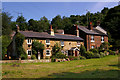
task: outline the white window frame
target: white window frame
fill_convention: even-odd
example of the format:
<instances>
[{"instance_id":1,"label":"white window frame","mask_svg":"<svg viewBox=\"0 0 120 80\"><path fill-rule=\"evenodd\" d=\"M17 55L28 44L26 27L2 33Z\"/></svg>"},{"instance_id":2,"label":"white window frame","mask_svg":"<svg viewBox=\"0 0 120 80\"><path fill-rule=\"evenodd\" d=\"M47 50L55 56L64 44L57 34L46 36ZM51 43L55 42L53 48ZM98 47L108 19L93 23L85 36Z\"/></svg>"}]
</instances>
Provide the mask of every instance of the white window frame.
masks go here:
<instances>
[{"instance_id":1,"label":"white window frame","mask_svg":"<svg viewBox=\"0 0 120 80\"><path fill-rule=\"evenodd\" d=\"M91 46L92 49L94 49L94 46Z\"/></svg>"},{"instance_id":2,"label":"white window frame","mask_svg":"<svg viewBox=\"0 0 120 80\"><path fill-rule=\"evenodd\" d=\"M32 55L32 51L31 50L27 50L27 55L30 56ZM28 55L28 52L31 51L31 55Z\"/></svg>"},{"instance_id":3,"label":"white window frame","mask_svg":"<svg viewBox=\"0 0 120 80\"><path fill-rule=\"evenodd\" d=\"M77 46L81 47L80 46L80 41L77 41Z\"/></svg>"},{"instance_id":4,"label":"white window frame","mask_svg":"<svg viewBox=\"0 0 120 80\"><path fill-rule=\"evenodd\" d=\"M104 41L104 36L101 36L101 43L105 42Z\"/></svg>"},{"instance_id":5,"label":"white window frame","mask_svg":"<svg viewBox=\"0 0 120 80\"><path fill-rule=\"evenodd\" d=\"M50 45L50 40L48 39L46 39L46 45ZM47 40L49 40L49 43L47 43Z\"/></svg>"},{"instance_id":6,"label":"white window frame","mask_svg":"<svg viewBox=\"0 0 120 80\"><path fill-rule=\"evenodd\" d=\"M27 44L32 44L32 39L27 39Z\"/></svg>"},{"instance_id":7,"label":"white window frame","mask_svg":"<svg viewBox=\"0 0 120 80\"><path fill-rule=\"evenodd\" d=\"M46 56L50 56L50 50L48 48L46 51ZM49 51L49 55L47 55L47 51Z\"/></svg>"},{"instance_id":8,"label":"white window frame","mask_svg":"<svg viewBox=\"0 0 120 80\"><path fill-rule=\"evenodd\" d=\"M94 35L91 35L91 42L95 42L94 39Z\"/></svg>"},{"instance_id":9,"label":"white window frame","mask_svg":"<svg viewBox=\"0 0 120 80\"><path fill-rule=\"evenodd\" d=\"M64 41L63 40L59 41L61 42L61 46L64 46Z\"/></svg>"}]
</instances>

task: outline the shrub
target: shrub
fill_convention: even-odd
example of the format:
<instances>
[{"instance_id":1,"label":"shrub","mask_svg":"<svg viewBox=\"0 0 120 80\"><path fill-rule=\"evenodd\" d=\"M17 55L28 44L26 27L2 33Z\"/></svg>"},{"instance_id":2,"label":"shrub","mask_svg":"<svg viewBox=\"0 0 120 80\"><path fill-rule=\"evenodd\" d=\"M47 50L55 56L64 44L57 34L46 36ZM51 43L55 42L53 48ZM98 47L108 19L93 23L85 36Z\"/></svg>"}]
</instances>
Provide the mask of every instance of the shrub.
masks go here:
<instances>
[{"instance_id":1,"label":"shrub","mask_svg":"<svg viewBox=\"0 0 120 80\"><path fill-rule=\"evenodd\" d=\"M51 58L51 62L55 62L55 58Z\"/></svg>"},{"instance_id":2,"label":"shrub","mask_svg":"<svg viewBox=\"0 0 120 80\"><path fill-rule=\"evenodd\" d=\"M25 53L26 54L21 54L21 58L22 60L27 59L27 54Z\"/></svg>"},{"instance_id":3,"label":"shrub","mask_svg":"<svg viewBox=\"0 0 120 80\"><path fill-rule=\"evenodd\" d=\"M84 55L86 51L86 48L82 45L81 44L80 51L81 56L85 56Z\"/></svg>"},{"instance_id":4,"label":"shrub","mask_svg":"<svg viewBox=\"0 0 120 80\"><path fill-rule=\"evenodd\" d=\"M78 58L73 56L72 56L67 57L71 60L78 60Z\"/></svg>"},{"instance_id":5,"label":"shrub","mask_svg":"<svg viewBox=\"0 0 120 80\"><path fill-rule=\"evenodd\" d=\"M62 54L64 53L59 52L54 56L57 58L62 58L60 59L66 58L66 55Z\"/></svg>"},{"instance_id":6,"label":"shrub","mask_svg":"<svg viewBox=\"0 0 120 80\"><path fill-rule=\"evenodd\" d=\"M95 53L93 57L94 58L100 58L101 56L99 55L101 54Z\"/></svg>"},{"instance_id":7,"label":"shrub","mask_svg":"<svg viewBox=\"0 0 120 80\"><path fill-rule=\"evenodd\" d=\"M103 57L106 55L102 52L100 52L100 56Z\"/></svg>"},{"instance_id":8,"label":"shrub","mask_svg":"<svg viewBox=\"0 0 120 80\"><path fill-rule=\"evenodd\" d=\"M84 56L88 59L92 58L94 54L93 53L93 52L88 51L84 53L86 54Z\"/></svg>"},{"instance_id":9,"label":"shrub","mask_svg":"<svg viewBox=\"0 0 120 80\"><path fill-rule=\"evenodd\" d=\"M32 55L31 58L32 59L36 59L36 55Z\"/></svg>"},{"instance_id":10,"label":"shrub","mask_svg":"<svg viewBox=\"0 0 120 80\"><path fill-rule=\"evenodd\" d=\"M83 56L79 56L80 59L87 59Z\"/></svg>"},{"instance_id":11,"label":"shrub","mask_svg":"<svg viewBox=\"0 0 120 80\"><path fill-rule=\"evenodd\" d=\"M111 55L115 55L117 53L113 52L115 51L109 50L109 54Z\"/></svg>"},{"instance_id":12,"label":"shrub","mask_svg":"<svg viewBox=\"0 0 120 80\"><path fill-rule=\"evenodd\" d=\"M93 49L88 50L94 53L98 53L98 50L94 48L95 49Z\"/></svg>"},{"instance_id":13,"label":"shrub","mask_svg":"<svg viewBox=\"0 0 120 80\"><path fill-rule=\"evenodd\" d=\"M104 55L106 56L107 55L107 51L104 51Z\"/></svg>"}]
</instances>

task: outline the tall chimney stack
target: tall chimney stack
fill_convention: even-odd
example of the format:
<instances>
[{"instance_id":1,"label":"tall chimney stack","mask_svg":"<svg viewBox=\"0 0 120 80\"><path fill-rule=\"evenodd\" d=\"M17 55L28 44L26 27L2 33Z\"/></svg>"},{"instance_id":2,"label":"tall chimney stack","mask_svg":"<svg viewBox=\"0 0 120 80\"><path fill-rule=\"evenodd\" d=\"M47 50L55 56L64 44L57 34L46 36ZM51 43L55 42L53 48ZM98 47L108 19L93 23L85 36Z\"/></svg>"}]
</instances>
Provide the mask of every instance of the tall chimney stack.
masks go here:
<instances>
[{"instance_id":1,"label":"tall chimney stack","mask_svg":"<svg viewBox=\"0 0 120 80\"><path fill-rule=\"evenodd\" d=\"M76 27L76 36L79 37L79 32L77 24Z\"/></svg>"},{"instance_id":2,"label":"tall chimney stack","mask_svg":"<svg viewBox=\"0 0 120 80\"><path fill-rule=\"evenodd\" d=\"M16 28L16 32L19 32L20 30L18 25L16 23L17 30Z\"/></svg>"},{"instance_id":3,"label":"tall chimney stack","mask_svg":"<svg viewBox=\"0 0 120 80\"><path fill-rule=\"evenodd\" d=\"M90 22L88 28L89 30L93 30L93 27L92 22Z\"/></svg>"},{"instance_id":4,"label":"tall chimney stack","mask_svg":"<svg viewBox=\"0 0 120 80\"><path fill-rule=\"evenodd\" d=\"M52 25L50 25L50 32L49 30L50 35L54 36L54 30L52 29Z\"/></svg>"}]
</instances>

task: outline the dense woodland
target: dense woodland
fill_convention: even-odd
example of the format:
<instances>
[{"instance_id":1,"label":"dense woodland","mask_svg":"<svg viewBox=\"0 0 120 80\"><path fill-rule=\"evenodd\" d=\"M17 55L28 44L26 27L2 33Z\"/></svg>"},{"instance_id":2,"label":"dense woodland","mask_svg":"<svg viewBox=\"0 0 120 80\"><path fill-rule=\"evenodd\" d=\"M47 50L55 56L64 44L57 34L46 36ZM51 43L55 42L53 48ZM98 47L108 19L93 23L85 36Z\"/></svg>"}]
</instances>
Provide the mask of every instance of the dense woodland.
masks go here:
<instances>
[{"instance_id":1,"label":"dense woodland","mask_svg":"<svg viewBox=\"0 0 120 80\"><path fill-rule=\"evenodd\" d=\"M97 24L98 19L101 23L101 27L105 29L108 32L109 42L112 46L112 49L115 50L120 49L120 36L119 38L120 30L120 5L118 6L117 6L113 8L109 9L105 7L101 12L93 13L88 12L84 15L70 15L70 17L64 17L66 16L60 17L62 16L58 15L51 20L53 21L48 20L45 16L41 17L40 20L37 20L31 19L27 22L24 16L22 15L17 17L16 21L11 21L12 17L13 18L9 13L10 12L3 12L2 15L2 53L5 54L7 53L7 47L10 43L11 41L10 36L11 32L16 30L16 24L19 25L21 31L22 30L31 30L39 32L47 31L49 28L50 24L52 24L54 30L59 29L64 29L65 33L69 33L73 24L84 25L82 26L87 26L89 21L93 22L93 26L96 26Z\"/></svg>"}]
</instances>

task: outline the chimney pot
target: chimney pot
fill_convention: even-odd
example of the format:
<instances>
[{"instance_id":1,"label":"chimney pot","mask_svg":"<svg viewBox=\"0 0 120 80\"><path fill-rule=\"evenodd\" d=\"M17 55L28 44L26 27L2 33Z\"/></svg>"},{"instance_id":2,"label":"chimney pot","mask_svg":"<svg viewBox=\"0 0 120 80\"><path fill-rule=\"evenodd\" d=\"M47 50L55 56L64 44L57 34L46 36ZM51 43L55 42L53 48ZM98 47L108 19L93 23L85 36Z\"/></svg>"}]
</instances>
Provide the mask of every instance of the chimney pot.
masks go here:
<instances>
[{"instance_id":1,"label":"chimney pot","mask_svg":"<svg viewBox=\"0 0 120 80\"><path fill-rule=\"evenodd\" d=\"M90 29L88 30L93 30L92 22L90 22L88 28Z\"/></svg>"}]
</instances>

